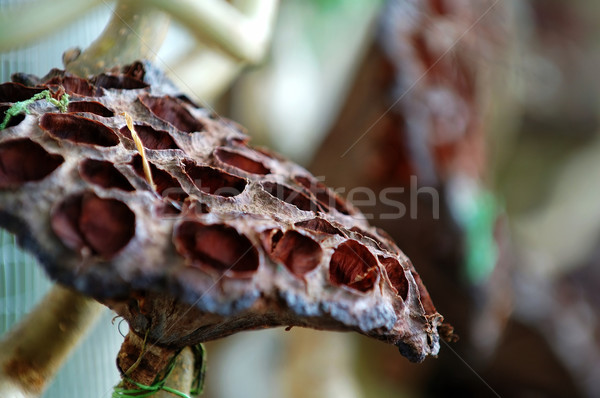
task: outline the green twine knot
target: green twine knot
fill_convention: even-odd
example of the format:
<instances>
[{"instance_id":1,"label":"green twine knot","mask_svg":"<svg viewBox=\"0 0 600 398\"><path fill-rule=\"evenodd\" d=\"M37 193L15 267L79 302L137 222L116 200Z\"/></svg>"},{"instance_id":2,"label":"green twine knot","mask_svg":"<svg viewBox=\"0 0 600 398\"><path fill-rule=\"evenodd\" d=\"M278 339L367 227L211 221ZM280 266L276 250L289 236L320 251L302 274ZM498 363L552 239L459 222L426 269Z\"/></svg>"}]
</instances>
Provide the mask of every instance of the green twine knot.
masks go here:
<instances>
[{"instance_id":1,"label":"green twine knot","mask_svg":"<svg viewBox=\"0 0 600 398\"><path fill-rule=\"evenodd\" d=\"M50 90L45 90L26 100L14 103L9 109L5 111L5 116L3 121L0 125L0 130L5 129L12 117L14 117L22 113L30 114L30 113L27 107L37 100L45 99L47 101L58 108L62 112L66 112L68 107L69 99L69 95L64 93L59 101L52 97Z\"/></svg>"},{"instance_id":2,"label":"green twine knot","mask_svg":"<svg viewBox=\"0 0 600 398\"><path fill-rule=\"evenodd\" d=\"M162 390L166 391L176 396L183 398L191 398L191 396L185 393L167 386L165 386L166 381L173 371L175 366L175 362L178 355L175 355L169 362L162 377L155 379L151 385L146 385L136 382L128 377L123 375L123 380L137 387L132 389L127 389L118 385L114 387L112 398L138 398L149 397ZM204 345L200 344L191 348L194 353L194 364L195 374L192 382L191 395L201 395L203 391L205 370L206 368L206 353Z\"/></svg>"}]
</instances>

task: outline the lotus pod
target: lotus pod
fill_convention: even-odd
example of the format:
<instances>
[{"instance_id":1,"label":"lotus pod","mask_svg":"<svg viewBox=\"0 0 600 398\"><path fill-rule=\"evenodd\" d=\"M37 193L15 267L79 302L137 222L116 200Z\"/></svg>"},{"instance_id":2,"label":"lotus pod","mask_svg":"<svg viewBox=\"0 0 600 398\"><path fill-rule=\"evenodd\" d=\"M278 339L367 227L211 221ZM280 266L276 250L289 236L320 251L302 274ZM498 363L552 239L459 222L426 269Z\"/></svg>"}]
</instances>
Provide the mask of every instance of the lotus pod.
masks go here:
<instances>
[{"instance_id":1,"label":"lotus pod","mask_svg":"<svg viewBox=\"0 0 600 398\"><path fill-rule=\"evenodd\" d=\"M194 105L151 65L138 63L85 80L55 69L41 80L31 75L14 75L14 81L0 85L0 105L4 109L48 88L57 99L65 92L71 96L65 113L44 99L30 104L29 113L13 118L0 137L0 224L17 235L20 244L35 254L52 279L105 303L128 321L132 331L159 346L177 348L230 335L239 331L284 325L357 332L397 345L404 356L417 362L439 351L438 327L442 321L411 262L385 233L369 226L358 210L331 191L303 168L269 151L249 146L242 127ZM133 121L133 133L127 123L127 116ZM137 147L134 138L139 138L144 148Z\"/></svg>"}]
</instances>

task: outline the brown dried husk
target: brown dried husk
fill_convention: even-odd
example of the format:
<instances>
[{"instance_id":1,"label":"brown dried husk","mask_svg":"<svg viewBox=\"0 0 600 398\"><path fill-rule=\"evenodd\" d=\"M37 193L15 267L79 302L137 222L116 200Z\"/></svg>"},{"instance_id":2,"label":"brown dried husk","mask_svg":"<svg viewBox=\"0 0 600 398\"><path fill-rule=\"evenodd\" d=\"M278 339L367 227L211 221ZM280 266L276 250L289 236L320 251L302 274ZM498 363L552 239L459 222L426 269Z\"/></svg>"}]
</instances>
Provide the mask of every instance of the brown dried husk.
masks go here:
<instances>
[{"instance_id":1,"label":"brown dried husk","mask_svg":"<svg viewBox=\"0 0 600 398\"><path fill-rule=\"evenodd\" d=\"M0 106L7 107L48 87L58 98L64 89L71 97L68 111L63 113L45 100L34 102L25 116L16 118L0 137L0 224L17 235L20 244L35 254L51 277L109 306L128 321L132 330L152 343L175 349L247 330L284 325L357 332L398 346L404 356L418 362L439 351L438 327L442 321L410 261L384 233L369 226L359 211L322 185L307 170L268 151L250 147L241 127L191 103L150 64L136 64L85 80L54 70L44 78L16 74L14 83L0 84ZM132 117L155 183L155 189L145 177L142 158L127 127L124 113Z\"/></svg>"}]
</instances>

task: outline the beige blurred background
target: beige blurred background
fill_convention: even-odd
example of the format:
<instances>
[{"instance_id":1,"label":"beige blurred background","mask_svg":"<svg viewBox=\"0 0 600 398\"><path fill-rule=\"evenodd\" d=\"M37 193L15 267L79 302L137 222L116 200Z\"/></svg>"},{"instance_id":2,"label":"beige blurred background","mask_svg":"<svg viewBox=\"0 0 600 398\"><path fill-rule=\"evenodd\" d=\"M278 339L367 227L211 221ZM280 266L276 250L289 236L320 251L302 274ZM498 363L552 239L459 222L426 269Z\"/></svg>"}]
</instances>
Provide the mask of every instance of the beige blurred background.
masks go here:
<instances>
[{"instance_id":1,"label":"beige blurred background","mask_svg":"<svg viewBox=\"0 0 600 398\"><path fill-rule=\"evenodd\" d=\"M416 265L438 309L463 337L457 345L442 345L439 358L412 365L392 347L354 335L297 329L248 332L207 344L209 358L205 397L334 397L338 398L470 396L553 397L600 396L600 298L597 287L600 283L600 142L599 137L600 83L596 76L600 68L600 4L592 1L528 0L465 0L393 1L289 0L281 3L269 53L261 65L245 68L233 82L221 90L204 90L200 83L213 71L182 68L190 54L204 47L174 21L155 62L176 76L189 96L246 126L254 144L269 146L325 177L325 183L334 187L370 186L374 189L403 184L401 169L408 164L425 183L440 190L447 218L406 220L392 223L373 220L390 232ZM0 76L4 82L16 71L43 75L52 67L61 67L61 52L76 45L85 48L102 29L112 9L102 3L85 17L35 45L0 55ZM83 379L67 366L47 397L81 397L81 382L88 386L96 376L103 380L89 396L108 396L115 377L110 359L118 350L119 338L107 312L93 333L105 336L88 339L76 354L96 367ZM5 235L2 268L5 330L31 308L49 284L29 259L19 260L25 268L17 279L9 256L12 242ZM466 265L477 251L486 251L477 279L471 278ZM457 213L456 200L467 203L465 212L481 224L466 223ZM492 198L493 208L481 216L481 197ZM423 64L423 51L430 53L432 69ZM342 156L366 132L349 156ZM468 79L469 94L457 80ZM404 139L422 144L403 147ZM412 108L424 116L413 120ZM397 26L393 34L381 27ZM380 208L362 209L377 214ZM9 297L30 297L18 302ZM388 50L400 45L399 54ZM7 8L15 2L0 1ZM383 9L387 22L379 18ZM444 74L436 80L432 72Z\"/></svg>"}]
</instances>

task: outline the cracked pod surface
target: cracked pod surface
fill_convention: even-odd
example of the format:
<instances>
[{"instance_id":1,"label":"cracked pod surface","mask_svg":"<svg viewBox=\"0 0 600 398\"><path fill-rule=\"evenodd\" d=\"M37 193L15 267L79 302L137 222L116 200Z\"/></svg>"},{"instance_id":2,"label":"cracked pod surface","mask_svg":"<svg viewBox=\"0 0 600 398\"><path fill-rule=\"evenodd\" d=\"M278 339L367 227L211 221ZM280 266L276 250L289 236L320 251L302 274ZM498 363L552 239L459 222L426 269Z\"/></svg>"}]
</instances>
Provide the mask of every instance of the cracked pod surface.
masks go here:
<instances>
[{"instance_id":1,"label":"cracked pod surface","mask_svg":"<svg viewBox=\"0 0 600 398\"><path fill-rule=\"evenodd\" d=\"M283 325L358 332L395 345L413 362L439 352L438 328L442 321L410 261L386 234L368 225L358 210L331 191L303 168L265 150L252 148L240 125L214 116L185 98L152 65L138 63L86 80L55 70L42 79L27 75L15 75L12 82L0 85L0 105L4 109L47 88L57 96L65 91L71 98L65 114L43 99L29 106L29 114L13 119L0 136L0 224L16 234L21 244L36 255L52 278L108 305L127 320L134 333L146 335L152 343L170 347L181 347L247 330ZM145 150L136 148L136 136ZM130 116L134 123L129 127L125 116Z\"/></svg>"}]
</instances>

